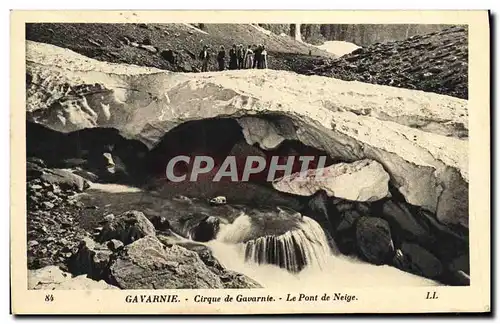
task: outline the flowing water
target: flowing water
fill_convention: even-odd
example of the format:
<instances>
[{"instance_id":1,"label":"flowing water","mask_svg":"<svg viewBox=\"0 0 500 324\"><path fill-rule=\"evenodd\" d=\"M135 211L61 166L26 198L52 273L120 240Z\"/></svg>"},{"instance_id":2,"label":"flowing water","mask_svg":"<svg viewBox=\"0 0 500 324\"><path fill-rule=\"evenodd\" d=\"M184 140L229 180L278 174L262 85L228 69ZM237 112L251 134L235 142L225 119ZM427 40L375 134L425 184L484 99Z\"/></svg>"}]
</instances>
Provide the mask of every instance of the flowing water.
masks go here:
<instances>
[{"instance_id":1,"label":"flowing water","mask_svg":"<svg viewBox=\"0 0 500 324\"><path fill-rule=\"evenodd\" d=\"M215 240L204 243L211 248L216 259L227 268L246 275L268 288L282 288L283 286L334 289L340 287L428 286L439 285L434 281L407 273L390 266L377 266L359 260L355 258L342 255L329 242L321 226L314 220L305 216L301 218L292 218L295 225L290 226L292 215L282 212L273 215L255 211L249 214L242 212L229 222L221 222L219 231ZM179 205L171 205L174 201L156 196L136 188L111 184L94 184L83 195L86 201L100 208L93 210L98 218L109 212L118 213L133 209L141 210L150 215L155 213L169 215L189 214L194 209L202 207L191 202ZM220 209L209 207L214 213ZM190 239L177 236L184 241Z\"/></svg>"},{"instance_id":2,"label":"flowing water","mask_svg":"<svg viewBox=\"0 0 500 324\"><path fill-rule=\"evenodd\" d=\"M242 215L231 224L222 225L221 229L216 239L206 244L211 247L215 257L227 268L244 274L252 278L268 288L279 288L285 286L299 286L324 288L386 286L433 286L439 284L434 281L404 272L388 265L378 266L367 263L351 257L343 256L330 247L323 230L317 222L304 216L299 228L277 236L267 236L245 242L239 242L240 238L246 236L247 232L251 231L252 221L248 216Z\"/></svg>"}]
</instances>

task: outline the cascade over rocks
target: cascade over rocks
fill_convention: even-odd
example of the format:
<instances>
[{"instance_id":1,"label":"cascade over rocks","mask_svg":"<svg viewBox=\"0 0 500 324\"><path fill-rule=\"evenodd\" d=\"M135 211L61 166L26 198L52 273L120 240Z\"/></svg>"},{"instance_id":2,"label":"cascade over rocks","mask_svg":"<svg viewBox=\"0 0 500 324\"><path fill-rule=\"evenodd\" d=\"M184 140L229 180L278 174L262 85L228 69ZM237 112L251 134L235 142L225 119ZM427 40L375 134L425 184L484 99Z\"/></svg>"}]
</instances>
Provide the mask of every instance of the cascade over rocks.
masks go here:
<instances>
[{"instance_id":1,"label":"cascade over rocks","mask_svg":"<svg viewBox=\"0 0 500 324\"><path fill-rule=\"evenodd\" d=\"M447 225L468 226L468 142L464 134L468 128L467 101L437 94L352 82L346 82L318 76L303 76L288 72L267 70L229 71L219 74L174 74L151 68L101 62L87 58L65 49L27 41L27 108L29 119L55 130L66 132L91 127L112 127L118 129L123 136L140 141L149 148L154 147L169 130L184 122L219 117L239 119L249 116L260 119L259 124L272 124L252 128L245 137L248 142L258 143L262 147L274 146L278 134L287 140L294 140L323 151L333 159L346 162L369 159L381 164L390 177L390 182L404 197L407 202L436 214L438 220ZM286 129L277 129L269 115L278 116L288 121Z\"/></svg>"},{"instance_id":2,"label":"cascade over rocks","mask_svg":"<svg viewBox=\"0 0 500 324\"><path fill-rule=\"evenodd\" d=\"M175 244L192 251L196 252L205 265L214 273L218 276L226 289L260 288L262 287L258 282L244 275L225 268L213 255L212 251L208 246L190 241L180 241L177 239L167 236L159 235L158 238L165 246L169 247Z\"/></svg>"}]
</instances>

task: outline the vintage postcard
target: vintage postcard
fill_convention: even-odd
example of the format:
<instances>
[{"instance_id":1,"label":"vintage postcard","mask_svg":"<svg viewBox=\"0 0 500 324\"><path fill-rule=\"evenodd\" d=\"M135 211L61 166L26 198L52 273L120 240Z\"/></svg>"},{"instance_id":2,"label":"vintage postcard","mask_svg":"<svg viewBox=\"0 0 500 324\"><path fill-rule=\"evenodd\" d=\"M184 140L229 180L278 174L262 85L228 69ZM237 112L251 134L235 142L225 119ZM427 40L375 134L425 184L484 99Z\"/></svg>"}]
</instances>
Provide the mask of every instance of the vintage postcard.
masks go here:
<instances>
[{"instance_id":1,"label":"vintage postcard","mask_svg":"<svg viewBox=\"0 0 500 324\"><path fill-rule=\"evenodd\" d=\"M12 314L285 314L490 312L490 150L489 17L486 11L108 11L12 11L11 16L11 274Z\"/></svg>"}]
</instances>

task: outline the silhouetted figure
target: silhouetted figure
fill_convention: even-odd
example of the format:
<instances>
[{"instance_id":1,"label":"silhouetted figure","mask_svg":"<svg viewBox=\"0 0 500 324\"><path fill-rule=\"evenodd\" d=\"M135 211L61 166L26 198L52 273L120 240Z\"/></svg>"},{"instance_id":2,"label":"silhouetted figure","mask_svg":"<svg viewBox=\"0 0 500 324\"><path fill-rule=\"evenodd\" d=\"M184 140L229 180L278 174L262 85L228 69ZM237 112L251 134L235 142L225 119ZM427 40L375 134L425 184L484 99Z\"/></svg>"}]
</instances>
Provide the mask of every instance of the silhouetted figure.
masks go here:
<instances>
[{"instance_id":1,"label":"silhouetted figure","mask_svg":"<svg viewBox=\"0 0 500 324\"><path fill-rule=\"evenodd\" d=\"M253 68L260 68L261 57L262 45L255 46L254 44L254 57Z\"/></svg>"},{"instance_id":2,"label":"silhouetted figure","mask_svg":"<svg viewBox=\"0 0 500 324\"><path fill-rule=\"evenodd\" d=\"M248 47L245 53L244 62L245 60L244 68L247 69L251 69L253 66L254 57L254 53L252 49L251 50L251 45L248 45Z\"/></svg>"},{"instance_id":3,"label":"silhouetted figure","mask_svg":"<svg viewBox=\"0 0 500 324\"><path fill-rule=\"evenodd\" d=\"M238 55L236 45L233 45L229 52L229 68L230 70L234 70L238 69L239 64L238 59Z\"/></svg>"},{"instance_id":4,"label":"silhouetted figure","mask_svg":"<svg viewBox=\"0 0 500 324\"><path fill-rule=\"evenodd\" d=\"M238 67L239 69L243 69L244 68L245 60L245 51L242 44L241 43L238 47L237 53L238 61Z\"/></svg>"},{"instance_id":5,"label":"silhouetted figure","mask_svg":"<svg viewBox=\"0 0 500 324\"><path fill-rule=\"evenodd\" d=\"M205 45L199 55L199 58L202 62L202 72L207 72L208 70L208 65L210 57L209 48L207 45Z\"/></svg>"},{"instance_id":6,"label":"silhouetted figure","mask_svg":"<svg viewBox=\"0 0 500 324\"><path fill-rule=\"evenodd\" d=\"M220 46L220 49L218 53L217 58L218 63L219 71L223 71L225 68L225 56L226 54L224 46Z\"/></svg>"},{"instance_id":7,"label":"silhouetted figure","mask_svg":"<svg viewBox=\"0 0 500 324\"><path fill-rule=\"evenodd\" d=\"M261 51L260 54L260 63L258 67L258 68L263 69L267 69L268 67L268 60L267 51L265 50L265 46L262 45Z\"/></svg>"}]
</instances>

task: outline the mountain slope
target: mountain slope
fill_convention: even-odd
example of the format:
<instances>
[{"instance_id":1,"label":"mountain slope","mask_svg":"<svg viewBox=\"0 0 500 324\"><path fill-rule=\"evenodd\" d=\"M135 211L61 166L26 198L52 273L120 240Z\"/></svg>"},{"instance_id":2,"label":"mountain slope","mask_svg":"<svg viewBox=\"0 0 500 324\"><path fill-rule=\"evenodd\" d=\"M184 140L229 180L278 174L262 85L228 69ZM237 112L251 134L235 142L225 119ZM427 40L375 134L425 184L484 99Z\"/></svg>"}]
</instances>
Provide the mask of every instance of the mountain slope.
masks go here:
<instances>
[{"instance_id":1,"label":"mountain slope","mask_svg":"<svg viewBox=\"0 0 500 324\"><path fill-rule=\"evenodd\" d=\"M375 44L355 51L334 61L326 60L319 66L310 66L309 71L300 71L308 74L328 76L344 80L354 80L371 83L420 90L453 96L466 99L468 95L468 32L466 27L457 26L440 31L424 35L414 36L402 41Z\"/></svg>"},{"instance_id":2,"label":"mountain slope","mask_svg":"<svg viewBox=\"0 0 500 324\"><path fill-rule=\"evenodd\" d=\"M273 33L265 33L254 26L249 24L203 24L203 31L194 24L103 24L51 23L35 23L26 25L26 39L51 44L70 49L76 52L98 60L116 63L125 63L158 68L178 72L197 72L202 65L196 58L203 45L210 45L212 53L211 70L216 70L215 56L220 45L224 45L227 52L233 44L253 45L258 44L265 44L269 54L269 68L273 69L292 70L297 68L289 62L295 61L300 57L299 62L305 64L320 57L327 57L334 58L335 56L306 43L297 42L288 36L280 36Z\"/></svg>"}]
</instances>

